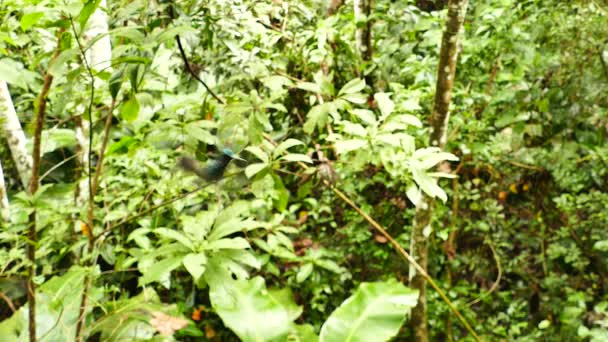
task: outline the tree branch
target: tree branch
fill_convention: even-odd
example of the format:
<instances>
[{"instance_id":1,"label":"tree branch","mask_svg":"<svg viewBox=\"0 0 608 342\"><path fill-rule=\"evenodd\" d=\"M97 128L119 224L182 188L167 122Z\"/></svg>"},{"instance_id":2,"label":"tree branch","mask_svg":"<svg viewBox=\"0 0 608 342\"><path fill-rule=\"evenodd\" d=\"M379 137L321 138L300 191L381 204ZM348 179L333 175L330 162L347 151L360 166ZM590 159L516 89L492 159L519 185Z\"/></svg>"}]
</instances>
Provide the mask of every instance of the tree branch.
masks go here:
<instances>
[{"instance_id":1,"label":"tree branch","mask_svg":"<svg viewBox=\"0 0 608 342\"><path fill-rule=\"evenodd\" d=\"M41 137L44 121L47 99L54 76L47 71L44 77L42 89L37 99L37 109L35 119L35 127L33 139L32 170L28 192L32 196L36 193L39 187L39 175L41 159ZM36 274L36 248L37 242L36 211L35 204L33 210L29 217L27 256L30 263L28 270L27 293L28 306L29 338L30 342L36 342L36 308L35 287L34 278ZM58 33L57 47L54 52L51 61L55 60L61 51L61 36L64 30L62 28Z\"/></svg>"}]
</instances>

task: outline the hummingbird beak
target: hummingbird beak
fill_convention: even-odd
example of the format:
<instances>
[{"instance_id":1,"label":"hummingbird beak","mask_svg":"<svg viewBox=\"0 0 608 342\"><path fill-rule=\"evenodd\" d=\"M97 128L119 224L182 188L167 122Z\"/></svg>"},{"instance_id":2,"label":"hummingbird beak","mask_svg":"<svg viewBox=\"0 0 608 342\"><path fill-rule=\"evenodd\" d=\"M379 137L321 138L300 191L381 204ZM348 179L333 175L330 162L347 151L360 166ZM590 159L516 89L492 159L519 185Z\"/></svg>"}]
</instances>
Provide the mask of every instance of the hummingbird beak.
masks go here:
<instances>
[{"instance_id":1,"label":"hummingbird beak","mask_svg":"<svg viewBox=\"0 0 608 342\"><path fill-rule=\"evenodd\" d=\"M231 157L233 160L244 161L242 162L247 162L246 160L242 158L235 155Z\"/></svg>"}]
</instances>

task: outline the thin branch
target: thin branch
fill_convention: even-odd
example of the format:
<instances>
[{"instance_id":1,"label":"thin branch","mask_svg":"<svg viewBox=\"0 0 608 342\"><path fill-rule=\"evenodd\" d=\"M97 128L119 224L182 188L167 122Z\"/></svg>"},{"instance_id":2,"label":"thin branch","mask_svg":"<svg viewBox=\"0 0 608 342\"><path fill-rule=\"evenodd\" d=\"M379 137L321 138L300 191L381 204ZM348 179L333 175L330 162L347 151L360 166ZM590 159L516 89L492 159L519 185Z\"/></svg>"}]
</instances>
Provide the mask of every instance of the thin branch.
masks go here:
<instances>
[{"instance_id":1,"label":"thin branch","mask_svg":"<svg viewBox=\"0 0 608 342\"><path fill-rule=\"evenodd\" d=\"M47 71L44 77L43 86L41 91L37 99L37 110L35 120L35 127L33 139L32 170L29 187L29 194L33 196L37 191L39 187L39 175L41 159L41 136L43 127L46 108L47 98L53 79L53 75ZM30 263L28 267L27 297L28 305L29 338L30 342L36 342L36 309L35 286L34 279L36 272L36 247L37 243L36 210L35 205L29 217L27 256ZM57 46L50 61L54 61L59 55L61 51L61 37L63 29L58 32Z\"/></svg>"},{"instance_id":2,"label":"thin branch","mask_svg":"<svg viewBox=\"0 0 608 342\"><path fill-rule=\"evenodd\" d=\"M78 156L75 154L71 156L54 165L41 176L40 177L40 182L52 172L66 163L72 159L76 158Z\"/></svg>"},{"instance_id":3,"label":"thin branch","mask_svg":"<svg viewBox=\"0 0 608 342\"><path fill-rule=\"evenodd\" d=\"M496 279L493 284L488 291L480 296L476 299L466 304L469 306L472 306L491 294L491 293L495 291L498 286L502 276L502 270L500 262L500 259L491 241L486 241L486 242L491 250L495 261L498 272L497 278Z\"/></svg>"},{"instance_id":4,"label":"thin branch","mask_svg":"<svg viewBox=\"0 0 608 342\"><path fill-rule=\"evenodd\" d=\"M2 298L7 304L13 313L16 311L15 307L11 299L8 297L2 292L0 292L0 298Z\"/></svg>"},{"instance_id":5,"label":"thin branch","mask_svg":"<svg viewBox=\"0 0 608 342\"><path fill-rule=\"evenodd\" d=\"M216 95L207 85L193 70L189 62L182 45L181 40L179 35L176 35L176 40L182 59L183 60L188 71L191 75L194 78L203 85L208 92L221 104L225 104L225 102Z\"/></svg>"},{"instance_id":6,"label":"thin branch","mask_svg":"<svg viewBox=\"0 0 608 342\"><path fill-rule=\"evenodd\" d=\"M136 219L173 203L191 195L204 189L224 179L232 177L242 172L242 171L237 172L225 175L222 179L215 181L209 182L192 190L177 196L143 211L131 216L129 216L110 226L98 235L96 239L99 239L106 234L110 232L116 228L120 226Z\"/></svg>"},{"instance_id":7,"label":"thin branch","mask_svg":"<svg viewBox=\"0 0 608 342\"><path fill-rule=\"evenodd\" d=\"M117 102L113 98L109 111L107 115L105 124L104 129L102 145L100 148L98 155L98 160L92 184L91 192L93 197L96 195L103 164L105 156L105 152L109 140L111 124L113 116L113 111ZM92 231L93 223L93 216L94 204L89 206L88 220L89 228L91 228L91 240L90 238L91 243L94 242L94 235ZM91 201L93 203L95 202Z\"/></svg>"},{"instance_id":8,"label":"thin branch","mask_svg":"<svg viewBox=\"0 0 608 342\"><path fill-rule=\"evenodd\" d=\"M469 333L473 336L476 341L482 341L456 307L441 289L422 267L417 263L411 255L407 253L391 235L378 223L349 199L346 195L336 188L330 185L326 182L329 188L345 202L349 205L379 232L383 235L406 261L415 268L418 273L424 278L439 295L458 319L459 319Z\"/></svg>"},{"instance_id":9,"label":"thin branch","mask_svg":"<svg viewBox=\"0 0 608 342\"><path fill-rule=\"evenodd\" d=\"M225 102L216 95L198 75L194 71L191 66L183 48L180 37L179 35L176 35L176 41L183 61L188 71L191 75L194 78L203 85L208 92L221 104L225 104ZM175 12L174 8L171 4L168 8L169 12L169 16L171 19L175 19Z\"/></svg>"},{"instance_id":10,"label":"thin branch","mask_svg":"<svg viewBox=\"0 0 608 342\"><path fill-rule=\"evenodd\" d=\"M70 16L69 18L72 30L81 54L85 68L91 81L90 92L90 99L87 110L88 115L89 127L88 160L87 171L89 194L89 220L88 249L89 253L93 251L94 243L92 224L92 208L94 205L94 195L91 176L92 162L93 129L92 110L95 93L95 79L90 66L86 57L85 50L81 42L72 17ZM84 285L79 312L78 322L76 326L75 339L78 342L82 341L82 331L84 327L88 297L88 293L91 283L91 277L87 274L83 280ZM89 261L85 262L85 266L91 266L90 258ZM111 111L109 115L111 116Z\"/></svg>"},{"instance_id":11,"label":"thin branch","mask_svg":"<svg viewBox=\"0 0 608 342\"><path fill-rule=\"evenodd\" d=\"M508 163L521 168L539 171L543 171L545 170L541 167L521 163L511 160L505 160L498 157L496 159L501 161L505 161Z\"/></svg>"}]
</instances>

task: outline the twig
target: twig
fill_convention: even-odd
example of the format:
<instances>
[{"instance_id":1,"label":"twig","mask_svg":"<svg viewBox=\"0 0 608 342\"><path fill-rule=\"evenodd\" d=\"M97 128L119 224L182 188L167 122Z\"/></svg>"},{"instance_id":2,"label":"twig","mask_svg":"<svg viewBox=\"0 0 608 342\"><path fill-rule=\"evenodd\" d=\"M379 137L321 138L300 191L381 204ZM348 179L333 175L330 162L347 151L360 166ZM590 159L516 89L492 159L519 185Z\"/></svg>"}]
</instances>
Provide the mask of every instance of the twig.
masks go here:
<instances>
[{"instance_id":1,"label":"twig","mask_svg":"<svg viewBox=\"0 0 608 342\"><path fill-rule=\"evenodd\" d=\"M225 105L225 102L216 95L198 75L194 71L191 66L183 48L180 37L179 35L176 35L176 41L183 61L190 75L203 85L208 92L220 103ZM175 11L172 4L168 8L169 12L169 16L171 19L175 19Z\"/></svg>"},{"instance_id":2,"label":"twig","mask_svg":"<svg viewBox=\"0 0 608 342\"><path fill-rule=\"evenodd\" d=\"M237 172L225 175L222 179L215 181L207 183L194 189L190 191L179 195L173 198L159 204L151 207L148 209L131 216L129 216L121 220L117 223L110 226L102 232L98 234L96 239L99 239L106 234L118 227L133 220L143 216L149 213L173 203L206 188L211 185L216 183L223 179L229 178L234 176L242 172L242 171Z\"/></svg>"},{"instance_id":3,"label":"twig","mask_svg":"<svg viewBox=\"0 0 608 342\"><path fill-rule=\"evenodd\" d=\"M53 171L55 170L67 162L76 157L77 157L77 154L75 154L71 156L54 165L41 176L40 177L40 182Z\"/></svg>"},{"instance_id":4,"label":"twig","mask_svg":"<svg viewBox=\"0 0 608 342\"><path fill-rule=\"evenodd\" d=\"M94 205L94 196L93 181L91 173L92 165L93 126L92 111L95 93L95 79L91 68L86 57L85 51L75 27L73 19L71 16L69 18L72 30L80 52L86 70L91 81L90 92L90 98L87 109L89 125L88 162L87 171L89 194L88 232L87 236L88 240L88 252L91 253L94 246L92 208ZM79 311L79 315L76 327L75 336L75 340L79 342L83 340L82 331L83 330L86 316L86 310L88 299L88 293L91 283L91 277L86 273L83 282L83 289ZM89 266L93 263L90 258L85 262L85 266ZM113 105L108 116L112 116ZM102 158L96 167L100 168ZM112 104L115 103L114 98ZM103 158L103 153L100 157Z\"/></svg>"},{"instance_id":5,"label":"twig","mask_svg":"<svg viewBox=\"0 0 608 342\"><path fill-rule=\"evenodd\" d=\"M98 160L92 184L91 192L93 197L96 195L103 164L105 156L105 151L109 140L111 124L113 116L113 111L117 101L113 99L108 113L106 119L104 130L104 135L102 143L98 155L99 160ZM88 221L89 227L91 230L91 242L95 241L94 240L94 235L92 230L93 224L93 213L94 205L89 205ZM91 203L95 203L92 200Z\"/></svg>"},{"instance_id":6,"label":"twig","mask_svg":"<svg viewBox=\"0 0 608 342\"><path fill-rule=\"evenodd\" d=\"M469 306L471 306L477 303L495 291L498 286L502 276L502 270L500 262L500 259L491 241L486 241L486 242L491 250L495 261L498 272L497 278L488 291L484 294L483 294L476 299L466 304Z\"/></svg>"},{"instance_id":7,"label":"twig","mask_svg":"<svg viewBox=\"0 0 608 342\"><path fill-rule=\"evenodd\" d=\"M7 304L13 313L16 311L15 307L11 299L4 294L4 293L0 291L0 298L2 298Z\"/></svg>"},{"instance_id":8,"label":"twig","mask_svg":"<svg viewBox=\"0 0 608 342\"><path fill-rule=\"evenodd\" d=\"M543 171L545 170L541 167L536 166L532 165L525 164L510 160L506 160L499 158L496 159L498 160L505 161L508 163L518 167L533 170L539 171Z\"/></svg>"},{"instance_id":9,"label":"twig","mask_svg":"<svg viewBox=\"0 0 608 342\"><path fill-rule=\"evenodd\" d=\"M30 263L28 270L27 295L28 305L29 338L30 342L36 342L36 309L35 286L34 279L36 272L36 250L37 240L36 217L36 208L34 207L32 212L29 217L27 256ZM43 86L37 100L37 107L34 136L33 137L33 157L32 172L29 187L29 194L34 195L37 191L39 187L39 176L41 157L41 137L44 121L47 99L53 79L53 75L47 71L44 77ZM51 61L55 60L59 55L61 51L61 36L64 29L58 31L58 38L57 47L54 52Z\"/></svg>"},{"instance_id":10,"label":"twig","mask_svg":"<svg viewBox=\"0 0 608 342\"><path fill-rule=\"evenodd\" d=\"M60 321L63 316L64 310L65 308L62 302L58 303L61 307L59 314L53 326L49 329L47 331L44 335L41 336L40 341L43 341L45 337L49 335L58 325Z\"/></svg>"},{"instance_id":11,"label":"twig","mask_svg":"<svg viewBox=\"0 0 608 342\"><path fill-rule=\"evenodd\" d=\"M179 35L176 35L176 40L182 59L183 60L188 71L191 75L194 78L203 85L208 92L221 104L225 104L225 102L217 96L197 74L193 71L183 48L180 37Z\"/></svg>"}]
</instances>

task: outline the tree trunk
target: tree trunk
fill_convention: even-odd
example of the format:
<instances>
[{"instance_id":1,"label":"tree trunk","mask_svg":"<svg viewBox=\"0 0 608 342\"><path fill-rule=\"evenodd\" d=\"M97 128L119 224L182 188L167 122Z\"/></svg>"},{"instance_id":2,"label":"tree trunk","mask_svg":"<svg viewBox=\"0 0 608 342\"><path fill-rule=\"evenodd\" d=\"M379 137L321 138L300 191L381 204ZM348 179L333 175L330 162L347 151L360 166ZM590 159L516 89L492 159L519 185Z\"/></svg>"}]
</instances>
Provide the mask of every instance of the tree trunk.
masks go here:
<instances>
[{"instance_id":1,"label":"tree trunk","mask_svg":"<svg viewBox=\"0 0 608 342\"><path fill-rule=\"evenodd\" d=\"M10 221L10 211L8 199L7 195L7 191L5 182L3 169L1 163L0 164L0 211L2 219L5 223L11 222Z\"/></svg>"},{"instance_id":2,"label":"tree trunk","mask_svg":"<svg viewBox=\"0 0 608 342\"><path fill-rule=\"evenodd\" d=\"M372 60L373 47L372 40L372 23L369 19L371 14L372 2L374 0L354 0L354 19L357 26L356 33L356 48L363 63L363 70L367 68L366 64L369 64ZM366 82L369 86L373 86L373 80L370 74L364 76Z\"/></svg>"},{"instance_id":3,"label":"tree trunk","mask_svg":"<svg viewBox=\"0 0 608 342\"><path fill-rule=\"evenodd\" d=\"M3 122L2 128L7 139L8 145L22 184L26 190L29 185L32 168L32 157L26 147L27 140L13 105L7 83L4 81L0 81L0 118Z\"/></svg>"},{"instance_id":4,"label":"tree trunk","mask_svg":"<svg viewBox=\"0 0 608 342\"><path fill-rule=\"evenodd\" d=\"M450 0L448 6L448 15L442 39L434 105L430 122L431 126L430 145L444 149L447 141L447 127L449 120L449 107L454 83L456 63L458 55L458 37L464 21L468 0ZM414 225L411 235L411 245L410 252L417 262L426 270L428 263L428 237L432 231L431 223L434 201L425 194L416 206L416 212ZM426 320L426 286L424 278L411 269L410 274L410 286L420 292L417 306L413 309L410 323L413 330L415 341L429 341L429 335Z\"/></svg>"}]
</instances>

